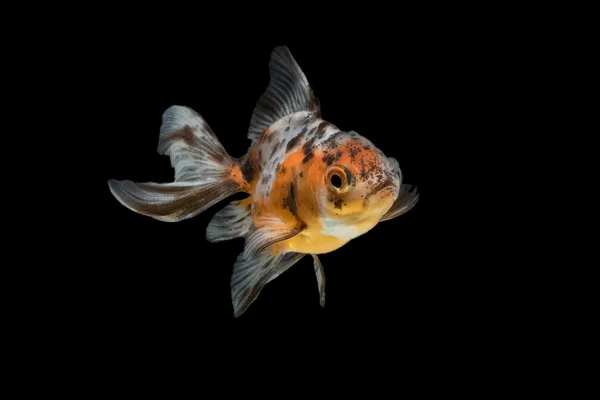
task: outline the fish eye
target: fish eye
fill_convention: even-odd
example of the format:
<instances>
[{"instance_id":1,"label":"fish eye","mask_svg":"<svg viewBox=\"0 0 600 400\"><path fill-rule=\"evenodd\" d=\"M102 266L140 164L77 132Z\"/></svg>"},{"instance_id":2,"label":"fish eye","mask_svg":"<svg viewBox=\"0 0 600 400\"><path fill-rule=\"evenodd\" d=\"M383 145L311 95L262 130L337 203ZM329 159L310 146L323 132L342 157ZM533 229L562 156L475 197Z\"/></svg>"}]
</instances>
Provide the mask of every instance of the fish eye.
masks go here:
<instances>
[{"instance_id":1,"label":"fish eye","mask_svg":"<svg viewBox=\"0 0 600 400\"><path fill-rule=\"evenodd\" d=\"M348 181L348 176L344 169L338 166L332 166L327 172L326 177L326 181L327 185L331 191L338 193L345 193L350 189L350 185Z\"/></svg>"},{"instance_id":2,"label":"fish eye","mask_svg":"<svg viewBox=\"0 0 600 400\"><path fill-rule=\"evenodd\" d=\"M331 184L335 187L339 189L342 185L342 181L339 175L335 174L333 174L330 178Z\"/></svg>"}]
</instances>

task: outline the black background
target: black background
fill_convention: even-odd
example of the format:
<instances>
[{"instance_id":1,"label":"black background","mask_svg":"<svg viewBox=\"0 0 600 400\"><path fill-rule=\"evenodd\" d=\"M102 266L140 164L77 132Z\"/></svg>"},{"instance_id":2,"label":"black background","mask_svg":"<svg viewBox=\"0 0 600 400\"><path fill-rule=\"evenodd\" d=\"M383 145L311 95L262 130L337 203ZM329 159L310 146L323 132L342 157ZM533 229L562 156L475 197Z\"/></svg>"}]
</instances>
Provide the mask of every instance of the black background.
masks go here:
<instances>
[{"instance_id":1,"label":"black background","mask_svg":"<svg viewBox=\"0 0 600 400\"><path fill-rule=\"evenodd\" d=\"M92 280L101 287L96 300L98 313L106 329L138 335L144 332L193 332L217 324L243 324L252 321L305 321L310 324L341 321L367 326L382 324L402 330L410 327L413 336L435 336L441 328L448 332L463 322L479 318L486 305L480 295L488 290L489 276L465 265L465 257L455 255L468 249L460 223L450 226L443 217L456 212L447 205L448 198L460 197L455 179L461 176L454 143L464 140L472 123L463 122L480 100L471 95L480 86L475 66L482 64L477 44L461 42L458 36L423 31L418 35L386 35L368 40L335 38L315 40L211 40L206 37L174 44L168 40L146 44L136 38L124 39L103 62L112 99L104 115L111 127L105 136L99 181L103 203L98 233L98 267L93 267ZM380 225L336 251L320 256L327 276L327 307L320 307L312 261L308 256L267 286L243 316L234 320L229 285L233 264L243 248L243 239L213 244L205 240L205 229L214 214L232 200L246 197L241 193L221 202L195 218L176 223L165 223L131 212L112 197L105 181L109 179L160 182L171 182L174 176L168 157L157 155L156 148L162 113L171 105L186 105L200 113L232 156L241 157L251 144L245 136L254 106L269 82L268 60L274 46L287 44L321 102L322 117L343 130L355 130L399 162L405 182L419 187L420 201L409 213Z\"/></svg>"}]
</instances>

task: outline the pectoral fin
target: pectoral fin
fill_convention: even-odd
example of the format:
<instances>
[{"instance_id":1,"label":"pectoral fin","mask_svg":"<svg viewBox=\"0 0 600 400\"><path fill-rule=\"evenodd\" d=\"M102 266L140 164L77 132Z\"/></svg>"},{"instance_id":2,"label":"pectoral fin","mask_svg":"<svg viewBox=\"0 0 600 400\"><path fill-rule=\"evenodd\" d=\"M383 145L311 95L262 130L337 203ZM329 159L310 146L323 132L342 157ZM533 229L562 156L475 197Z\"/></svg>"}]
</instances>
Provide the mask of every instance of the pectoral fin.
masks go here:
<instances>
[{"instance_id":1,"label":"pectoral fin","mask_svg":"<svg viewBox=\"0 0 600 400\"><path fill-rule=\"evenodd\" d=\"M324 269L317 255L312 254L314 261L314 267L316 275L319 290L320 298L320 304L323 308L325 305L325 274Z\"/></svg>"},{"instance_id":2,"label":"pectoral fin","mask_svg":"<svg viewBox=\"0 0 600 400\"><path fill-rule=\"evenodd\" d=\"M269 215L257 219L245 237L246 241L244 251L244 257L249 259L255 256L265 248L273 244L290 238L301 232L305 226L298 224L290 224L285 222L274 216Z\"/></svg>"},{"instance_id":3,"label":"pectoral fin","mask_svg":"<svg viewBox=\"0 0 600 400\"><path fill-rule=\"evenodd\" d=\"M415 206L419 198L416 186L411 193L412 186L410 185L402 184L400 190L398 197L391 207L387 212L380 220L380 222L392 219L397 217L407 212Z\"/></svg>"}]
</instances>

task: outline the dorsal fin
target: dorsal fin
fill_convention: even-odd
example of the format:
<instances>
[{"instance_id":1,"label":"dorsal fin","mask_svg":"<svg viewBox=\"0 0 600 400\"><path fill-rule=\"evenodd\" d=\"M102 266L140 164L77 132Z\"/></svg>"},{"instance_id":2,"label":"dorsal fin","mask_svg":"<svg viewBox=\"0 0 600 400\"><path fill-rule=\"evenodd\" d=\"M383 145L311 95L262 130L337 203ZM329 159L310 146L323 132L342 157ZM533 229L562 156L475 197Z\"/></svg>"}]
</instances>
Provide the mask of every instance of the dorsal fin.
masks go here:
<instances>
[{"instance_id":1,"label":"dorsal fin","mask_svg":"<svg viewBox=\"0 0 600 400\"><path fill-rule=\"evenodd\" d=\"M286 46L279 46L274 49L271 55L269 66L270 70L270 84L258 101L251 120L248 137L254 143L266 129L278 120L290 114L301 111L310 111L319 116L320 112L319 102L314 95L304 74L294 59Z\"/></svg>"}]
</instances>

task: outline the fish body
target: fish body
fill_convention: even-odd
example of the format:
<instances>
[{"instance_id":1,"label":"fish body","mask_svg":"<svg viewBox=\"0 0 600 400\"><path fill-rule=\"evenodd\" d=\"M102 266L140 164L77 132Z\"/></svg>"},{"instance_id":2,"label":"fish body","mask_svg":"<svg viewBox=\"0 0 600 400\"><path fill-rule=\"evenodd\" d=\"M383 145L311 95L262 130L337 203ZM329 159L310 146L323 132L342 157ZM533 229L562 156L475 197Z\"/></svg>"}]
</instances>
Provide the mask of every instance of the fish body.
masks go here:
<instances>
[{"instance_id":1,"label":"fish body","mask_svg":"<svg viewBox=\"0 0 600 400\"><path fill-rule=\"evenodd\" d=\"M379 222L381 216L391 207L394 191L389 192L388 201L379 202L377 206L380 212L366 212L362 209L355 209L322 185L328 168L339 164L351 169L352 183L363 181L374 187L388 179L396 194L399 184L397 176L387 176L383 166L377 165L377 158L382 155L370 142L356 133L342 132L334 125L308 112L298 112L279 120L267 129L250 151L247 161L250 169L254 172L252 182L254 221L258 224L263 215L274 215L289 224L301 224L305 227L299 234L274 246L274 251L290 250L303 253L320 254L335 250L354 238L365 233ZM329 217L322 209L321 201L331 203L335 211L333 216L355 214L354 218L346 218L340 221Z\"/></svg>"},{"instance_id":2,"label":"fish body","mask_svg":"<svg viewBox=\"0 0 600 400\"><path fill-rule=\"evenodd\" d=\"M402 182L402 175L397 161L387 156L366 138L353 131L345 132L321 118L319 104L304 75L286 47L277 47L272 54L270 63L271 77L270 85L257 103L248 134L252 144L246 155L237 160L227 154L210 128L198 113L186 107L173 106L164 113L158 149L159 153L169 155L175 171L175 182L163 184L110 180L109 184L112 194L124 205L134 211L164 221L173 222L192 217L235 192L245 192L251 195L243 200L233 202L217 213L207 227L206 238L213 242L244 237L245 246L234 267L231 284L234 315L240 316L256 298L264 286L309 253L313 257L322 305L325 301L325 274L317 255L334 251L384 221L405 213L418 202L418 194Z\"/></svg>"}]
</instances>

